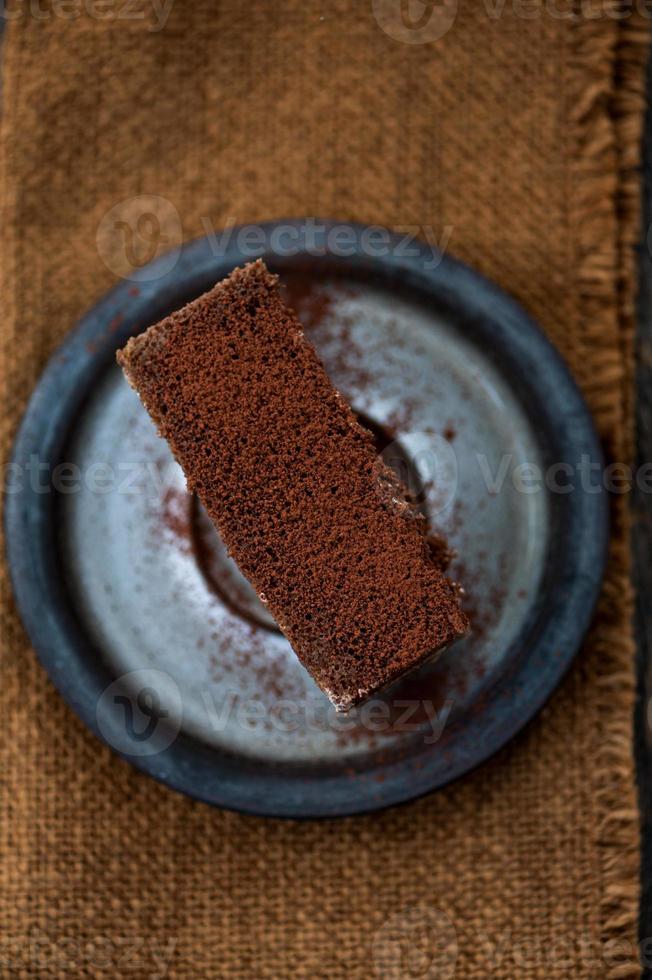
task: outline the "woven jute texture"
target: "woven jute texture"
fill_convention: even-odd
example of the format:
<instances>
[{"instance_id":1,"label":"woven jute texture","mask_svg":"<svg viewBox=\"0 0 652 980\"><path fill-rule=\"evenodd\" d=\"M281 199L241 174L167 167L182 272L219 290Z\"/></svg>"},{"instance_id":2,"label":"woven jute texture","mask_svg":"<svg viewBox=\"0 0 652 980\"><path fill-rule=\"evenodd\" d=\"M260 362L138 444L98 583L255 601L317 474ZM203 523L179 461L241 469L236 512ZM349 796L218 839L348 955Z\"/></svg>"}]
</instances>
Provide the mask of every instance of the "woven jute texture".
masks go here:
<instances>
[{"instance_id":1,"label":"woven jute texture","mask_svg":"<svg viewBox=\"0 0 652 980\"><path fill-rule=\"evenodd\" d=\"M18 420L46 359L77 318L117 279L114 260L97 247L97 228L110 208L137 195L158 195L163 225L176 208L187 240L228 223L308 214L452 233L447 248L497 280L536 317L568 360L592 408L610 460L628 460L632 445L632 315L639 192L637 175L647 23L624 7L465 2L442 37L423 42L416 8L408 41L393 36L400 6L355 2L176 1L163 25L152 7L114 2L95 7L71 4L14 7L4 44L2 210L2 460L6 460ZM633 689L632 597L628 570L626 497L615 500L610 565L596 621L574 668L540 716L499 756L448 790L383 814L340 821L298 823L246 818L186 800L136 772L91 737L57 695L29 646L3 575L0 695L0 975L265 978L449 977L454 975L430 944L458 944L456 978L636 977L638 827L631 745Z\"/></svg>"}]
</instances>

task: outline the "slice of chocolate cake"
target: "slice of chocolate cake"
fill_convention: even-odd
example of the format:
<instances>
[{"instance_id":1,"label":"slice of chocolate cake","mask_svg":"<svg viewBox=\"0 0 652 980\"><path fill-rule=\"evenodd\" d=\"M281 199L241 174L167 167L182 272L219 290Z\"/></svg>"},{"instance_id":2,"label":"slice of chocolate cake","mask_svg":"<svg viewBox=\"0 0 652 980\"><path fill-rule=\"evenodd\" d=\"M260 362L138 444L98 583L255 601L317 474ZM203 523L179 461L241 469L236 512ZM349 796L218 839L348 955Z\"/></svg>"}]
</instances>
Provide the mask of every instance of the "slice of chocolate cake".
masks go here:
<instances>
[{"instance_id":1,"label":"slice of chocolate cake","mask_svg":"<svg viewBox=\"0 0 652 980\"><path fill-rule=\"evenodd\" d=\"M345 710L424 661L465 633L467 624L456 593L427 542L425 522L406 501L394 473L377 457L370 433L362 427L330 381L293 312L281 301L276 278L260 260L237 270L203 296L135 338L118 355L118 361L185 472L189 490L196 492L243 573L249 578L309 672L339 710Z\"/></svg>"}]
</instances>

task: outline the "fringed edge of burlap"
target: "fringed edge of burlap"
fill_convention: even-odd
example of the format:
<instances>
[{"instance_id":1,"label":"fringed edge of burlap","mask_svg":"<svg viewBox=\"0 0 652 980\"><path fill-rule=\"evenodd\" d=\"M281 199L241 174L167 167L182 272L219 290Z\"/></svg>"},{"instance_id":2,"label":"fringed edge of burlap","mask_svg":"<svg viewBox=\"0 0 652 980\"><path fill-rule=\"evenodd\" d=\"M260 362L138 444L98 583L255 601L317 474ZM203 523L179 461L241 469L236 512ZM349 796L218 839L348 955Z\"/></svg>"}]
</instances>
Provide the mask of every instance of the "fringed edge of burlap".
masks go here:
<instances>
[{"instance_id":1,"label":"fringed edge of burlap","mask_svg":"<svg viewBox=\"0 0 652 980\"><path fill-rule=\"evenodd\" d=\"M633 442L635 301L637 276L636 252L640 231L640 159L645 100L645 74L650 26L649 19L630 12L606 31L603 18L593 20L580 16L575 35L576 86L571 86L571 115L578 138L575 157L572 216L578 240L577 267L578 299L585 340L596 359L596 370L587 387L608 456L617 461L633 462ZM611 512L615 531L602 603L604 622L599 615L594 630L597 640L594 656L601 657L597 712L597 749L595 759L587 759L587 779L592 770L598 805L597 841L602 861L602 885L599 917L602 957L608 980L641 976L636 947L640 889L639 815L635 797L633 748L634 652L631 627L633 604L629 548L629 499L619 496ZM612 343L617 330L618 345Z\"/></svg>"}]
</instances>

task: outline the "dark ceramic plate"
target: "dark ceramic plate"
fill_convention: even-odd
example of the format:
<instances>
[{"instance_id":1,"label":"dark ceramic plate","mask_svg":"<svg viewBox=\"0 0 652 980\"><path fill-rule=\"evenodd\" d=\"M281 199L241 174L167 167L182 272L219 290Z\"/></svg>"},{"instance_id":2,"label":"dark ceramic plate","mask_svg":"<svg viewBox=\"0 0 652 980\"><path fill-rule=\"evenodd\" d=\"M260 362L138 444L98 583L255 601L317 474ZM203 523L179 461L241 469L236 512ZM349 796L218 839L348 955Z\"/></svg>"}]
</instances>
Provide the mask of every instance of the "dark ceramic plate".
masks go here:
<instances>
[{"instance_id":1,"label":"dark ceramic plate","mask_svg":"<svg viewBox=\"0 0 652 980\"><path fill-rule=\"evenodd\" d=\"M264 815L309 817L351 814L395 804L441 786L487 759L533 717L561 679L585 634L600 587L607 539L605 492L587 488L588 465L603 467L590 416L563 362L527 315L500 290L457 261L414 243L406 256L402 238L350 228L345 248L326 223L307 241L303 222L287 222L284 237L276 224L262 227L265 261L284 278L287 292L334 381L372 430L390 465L398 466L436 529L443 531L457 552L451 573L464 584L473 632L433 665L425 667L350 716L336 716L297 661L269 615L227 556L141 406L115 366L114 353L129 337L196 296L251 256L235 233L221 252L207 239L190 243L175 258L163 257L111 292L75 328L52 359L35 390L16 441L6 508L8 552L19 608L38 655L65 699L96 734L140 768L176 789L216 805Z\"/></svg>"}]
</instances>

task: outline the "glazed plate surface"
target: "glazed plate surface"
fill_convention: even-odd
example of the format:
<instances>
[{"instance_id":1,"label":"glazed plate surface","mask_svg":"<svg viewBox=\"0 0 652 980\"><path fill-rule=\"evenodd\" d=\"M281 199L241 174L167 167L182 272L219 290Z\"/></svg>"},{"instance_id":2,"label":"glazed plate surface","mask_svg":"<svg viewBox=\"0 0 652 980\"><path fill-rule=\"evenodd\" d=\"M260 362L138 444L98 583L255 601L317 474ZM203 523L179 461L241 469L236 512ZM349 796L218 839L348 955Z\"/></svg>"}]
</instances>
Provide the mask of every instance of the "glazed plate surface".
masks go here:
<instances>
[{"instance_id":1,"label":"glazed plate surface","mask_svg":"<svg viewBox=\"0 0 652 980\"><path fill-rule=\"evenodd\" d=\"M438 659L348 715L337 715L297 660L269 614L227 554L197 500L187 493L183 475L114 362L115 351L132 335L199 294L252 256L234 245L218 254L211 240L200 240L182 248L176 263L150 267L140 283L124 282L96 306L69 335L39 381L15 444L14 463L26 472L34 456L45 466L47 493L30 478L10 488L5 515L11 568L20 611L39 656L64 696L95 733L150 775L207 802L259 814L296 817L347 815L401 802L443 785L479 764L513 736L541 707L567 669L587 628L601 581L607 535L605 493L586 484L587 458L594 469L603 463L588 413L562 362L526 314L501 292L463 265L422 246L405 258L393 237L386 255L366 255L364 229L356 228L354 254L332 254L326 224L321 241L302 244L302 223L297 221L293 252L265 249L267 265L282 276L287 301L295 307L332 380L375 436L379 452L399 472L432 526L455 549L449 574L462 584L472 632Z\"/></svg>"}]
</instances>

